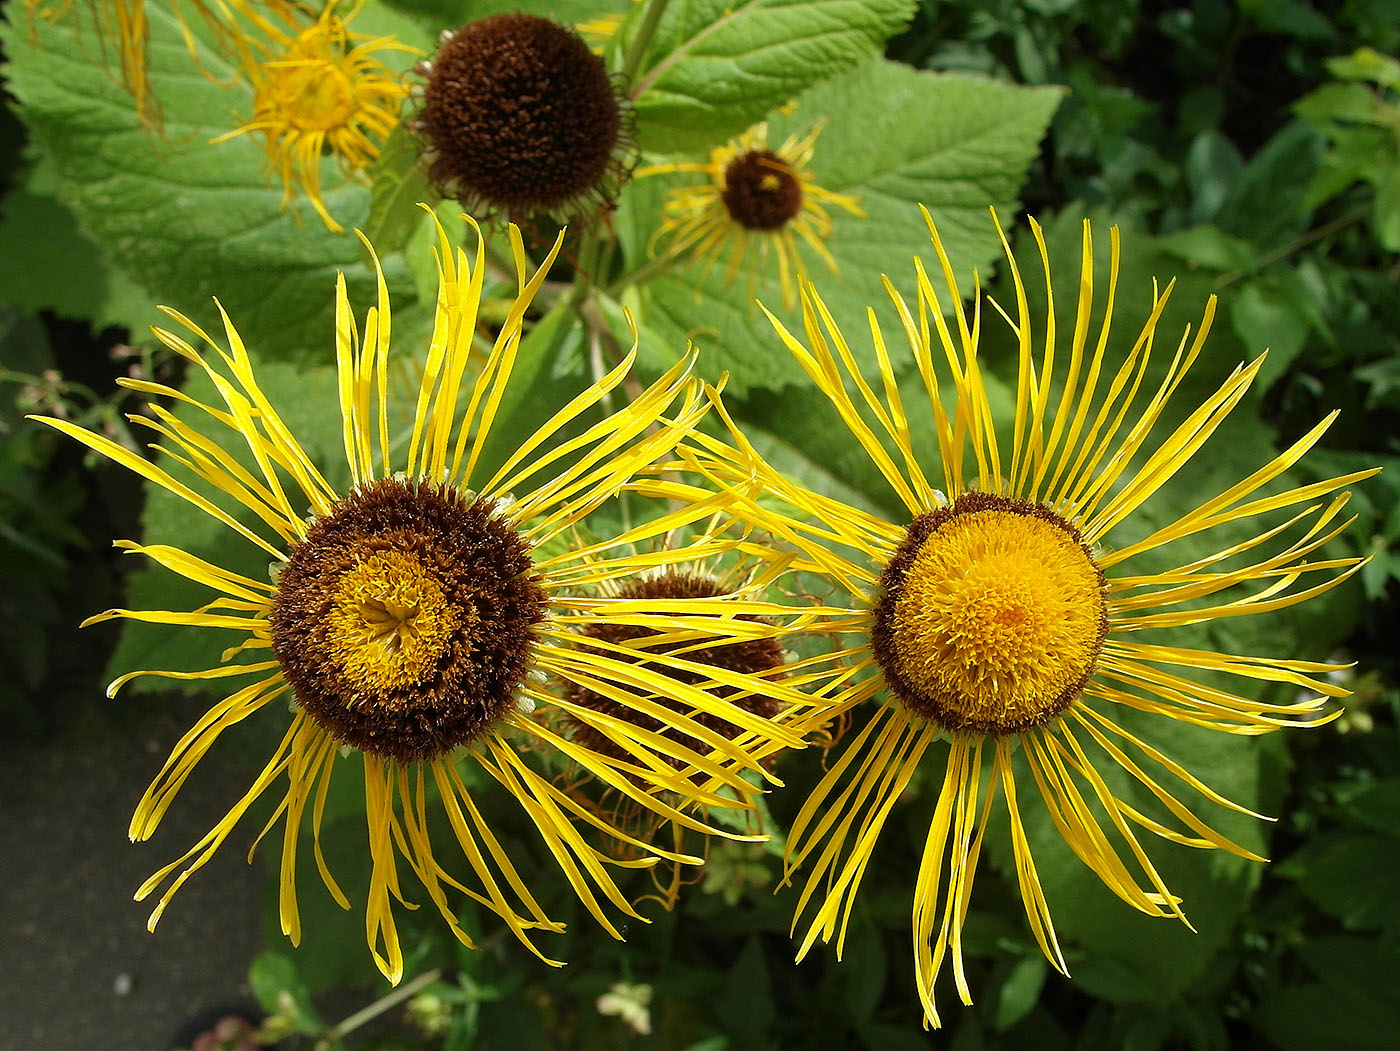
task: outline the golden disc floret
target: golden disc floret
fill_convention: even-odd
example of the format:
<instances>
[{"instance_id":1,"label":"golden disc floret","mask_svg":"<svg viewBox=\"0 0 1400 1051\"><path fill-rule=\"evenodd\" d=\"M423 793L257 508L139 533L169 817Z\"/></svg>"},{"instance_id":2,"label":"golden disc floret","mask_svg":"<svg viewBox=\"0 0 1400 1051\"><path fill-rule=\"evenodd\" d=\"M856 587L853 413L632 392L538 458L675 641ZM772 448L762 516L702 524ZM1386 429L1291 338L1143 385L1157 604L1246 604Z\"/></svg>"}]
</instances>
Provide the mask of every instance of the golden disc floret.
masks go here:
<instances>
[{"instance_id":1,"label":"golden disc floret","mask_svg":"<svg viewBox=\"0 0 1400 1051\"><path fill-rule=\"evenodd\" d=\"M531 664L537 625L543 620L547 599L534 573L527 542L497 510L495 502L447 487L385 479L359 486L313 526L280 572L269 618L273 650L302 708L341 744L402 762L437 757L468 743L509 710Z\"/></svg>"},{"instance_id":2,"label":"golden disc floret","mask_svg":"<svg viewBox=\"0 0 1400 1051\"><path fill-rule=\"evenodd\" d=\"M917 516L882 578L883 594L876 606L873 651L896 695L912 711L949 729L998 734L1022 732L1059 714L1082 692L1097 661L1107 629L1104 577L1073 526L1040 504L974 492L961 496L951 506Z\"/></svg>"}]
</instances>

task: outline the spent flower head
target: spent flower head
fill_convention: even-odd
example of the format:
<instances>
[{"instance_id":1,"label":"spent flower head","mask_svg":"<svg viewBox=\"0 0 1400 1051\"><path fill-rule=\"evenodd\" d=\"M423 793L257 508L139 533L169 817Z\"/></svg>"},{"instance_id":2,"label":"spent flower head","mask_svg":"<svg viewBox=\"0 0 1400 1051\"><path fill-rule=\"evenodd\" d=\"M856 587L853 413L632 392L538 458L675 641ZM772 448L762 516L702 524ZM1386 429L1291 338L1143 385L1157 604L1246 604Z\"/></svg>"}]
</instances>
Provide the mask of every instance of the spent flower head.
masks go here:
<instances>
[{"instance_id":1,"label":"spent flower head","mask_svg":"<svg viewBox=\"0 0 1400 1051\"><path fill-rule=\"evenodd\" d=\"M546 18L516 12L492 16L468 24L445 36L436 54L419 69L427 81L415 127L426 138L429 179L472 211L523 219L540 212L565 220L592 209L609 208L632 166L631 113L613 76L573 29Z\"/></svg>"}]
</instances>

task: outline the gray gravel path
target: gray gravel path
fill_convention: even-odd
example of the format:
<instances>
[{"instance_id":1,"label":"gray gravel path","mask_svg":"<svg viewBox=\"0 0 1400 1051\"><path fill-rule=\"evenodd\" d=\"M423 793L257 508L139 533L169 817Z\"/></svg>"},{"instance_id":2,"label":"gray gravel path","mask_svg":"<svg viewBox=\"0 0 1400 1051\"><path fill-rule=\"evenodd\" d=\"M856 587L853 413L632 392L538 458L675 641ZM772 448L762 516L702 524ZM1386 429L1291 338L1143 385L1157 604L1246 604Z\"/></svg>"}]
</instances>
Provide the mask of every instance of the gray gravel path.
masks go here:
<instances>
[{"instance_id":1,"label":"gray gravel path","mask_svg":"<svg viewBox=\"0 0 1400 1051\"><path fill-rule=\"evenodd\" d=\"M248 776L228 750L210 753L184 787L153 842L132 845L125 832L134 806L171 746L202 712L203 703L193 698L104 702L98 694L95 714L48 743L0 742L0 937L0 1051L167 1051L182 1022L206 1008L247 1001L246 967L261 945L257 907L264 861L246 865L243 856L257 829L238 829L211 863L183 886L152 935L144 928L152 903L133 903L132 893L148 875L189 848L246 788Z\"/></svg>"}]
</instances>

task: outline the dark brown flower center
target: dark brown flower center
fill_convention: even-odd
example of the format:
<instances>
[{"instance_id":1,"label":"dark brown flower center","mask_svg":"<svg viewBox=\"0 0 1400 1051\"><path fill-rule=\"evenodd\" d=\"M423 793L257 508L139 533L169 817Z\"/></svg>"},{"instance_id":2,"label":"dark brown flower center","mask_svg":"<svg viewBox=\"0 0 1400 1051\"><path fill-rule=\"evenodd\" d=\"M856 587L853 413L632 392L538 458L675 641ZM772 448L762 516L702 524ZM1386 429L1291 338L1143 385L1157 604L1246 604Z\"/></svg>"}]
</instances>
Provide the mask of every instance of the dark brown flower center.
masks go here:
<instances>
[{"instance_id":1,"label":"dark brown flower center","mask_svg":"<svg viewBox=\"0 0 1400 1051\"><path fill-rule=\"evenodd\" d=\"M528 544L488 499L470 497L450 487L381 479L358 487L313 525L280 573L270 615L273 650L300 706L340 743L385 758L407 761L436 757L469 742L509 710L530 666L536 627L545 615L547 599L533 571Z\"/></svg>"},{"instance_id":2,"label":"dark brown flower center","mask_svg":"<svg viewBox=\"0 0 1400 1051\"><path fill-rule=\"evenodd\" d=\"M746 229L764 231L779 230L801 212L803 201L801 182L789 165L773 152L762 150L746 152L734 158L725 170L722 200L731 218Z\"/></svg>"},{"instance_id":3,"label":"dark brown flower center","mask_svg":"<svg viewBox=\"0 0 1400 1051\"><path fill-rule=\"evenodd\" d=\"M623 129L623 116L614 85L602 61L572 31L548 19L518 13L493 16L464 26L442 45L432 62L420 124L437 154L429 176L464 202L476 201L514 213L555 210L596 190L613 161Z\"/></svg>"},{"instance_id":4,"label":"dark brown flower center","mask_svg":"<svg viewBox=\"0 0 1400 1051\"><path fill-rule=\"evenodd\" d=\"M780 640L770 637L734 641L694 639L672 645L646 645L658 633L636 625L609 623L604 617L583 632L587 638L636 650L636 656L598 646L597 650L619 660L641 663L682 683L693 685L708 681L704 674L675 666L663 659L668 653L693 664L753 675L770 671L785 662ZM708 744L662 721L576 683L568 682L564 688L564 700L666 737L704 756L711 750ZM625 584L618 594L623 599L698 599L719 597L725 593L710 575L686 570L671 570ZM781 708L778 700L763 694L740 695L734 687L722 683L704 687L713 696L730 699L736 706L763 718L773 718ZM695 711L688 705L663 693L651 698L673 712L689 715L696 723L731 739L740 731L735 724L717 716ZM621 759L631 758L617 743L586 722L572 720L575 737L595 752ZM768 623L764 618L748 615L736 619ZM676 757L667 757L675 768L684 765Z\"/></svg>"}]
</instances>

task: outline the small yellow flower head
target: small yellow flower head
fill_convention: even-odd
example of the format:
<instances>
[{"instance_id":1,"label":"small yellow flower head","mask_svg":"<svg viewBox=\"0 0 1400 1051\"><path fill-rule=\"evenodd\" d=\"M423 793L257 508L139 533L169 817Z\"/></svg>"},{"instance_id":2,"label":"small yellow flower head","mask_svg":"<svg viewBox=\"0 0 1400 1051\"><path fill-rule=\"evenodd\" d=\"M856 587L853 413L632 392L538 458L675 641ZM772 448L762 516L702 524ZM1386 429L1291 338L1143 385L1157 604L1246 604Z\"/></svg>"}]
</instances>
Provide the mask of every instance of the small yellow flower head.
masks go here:
<instances>
[{"instance_id":1,"label":"small yellow flower head","mask_svg":"<svg viewBox=\"0 0 1400 1051\"><path fill-rule=\"evenodd\" d=\"M259 133L272 170L277 173L285 189L284 205L302 191L330 230L338 232L344 229L328 213L321 192L321 159L326 152L335 157L348 177L362 174L378 156L382 143L398 122L400 106L409 88L374 55L383 50L410 50L390 37L370 38L349 29L358 7L343 19L336 14L333 0L314 23L300 28L294 15L286 15L277 23L240 4L238 9L255 24L261 38L241 36L237 42L243 72L254 88L254 113L249 123L213 141L222 142L246 134Z\"/></svg>"},{"instance_id":2,"label":"small yellow flower head","mask_svg":"<svg viewBox=\"0 0 1400 1051\"><path fill-rule=\"evenodd\" d=\"M625 17L622 13L604 12L587 21L575 23L573 27L575 31L594 53L601 55L605 46L615 36Z\"/></svg>"},{"instance_id":3,"label":"small yellow flower head","mask_svg":"<svg viewBox=\"0 0 1400 1051\"><path fill-rule=\"evenodd\" d=\"M574 23L573 28L583 41L588 44L595 54L602 54L607 46L617 35L629 15L625 12L606 11L598 13L583 21ZM645 0L632 0L634 7Z\"/></svg>"},{"instance_id":4,"label":"small yellow flower head","mask_svg":"<svg viewBox=\"0 0 1400 1051\"><path fill-rule=\"evenodd\" d=\"M834 229L828 206L838 207L857 218L865 218L856 198L819 187L809 167L822 126L817 125L802 135L792 135L775 149L769 147L766 122L711 152L708 162L659 165L638 171L639 176L693 171L709 176L709 184L672 189L665 206L662 223L653 240L654 249L664 242L667 256L688 256L706 275L723 255L729 255L724 284L732 285L741 269L747 269L752 296L757 276L768 272L770 255L775 257L783 303L790 308L796 303L796 282L805 272L798 241L817 255L834 274L840 270L826 243Z\"/></svg>"},{"instance_id":5,"label":"small yellow flower head","mask_svg":"<svg viewBox=\"0 0 1400 1051\"><path fill-rule=\"evenodd\" d=\"M609 206L631 169L630 110L626 109L614 80L603 63L573 31L548 19L518 13L497 15L468 24L446 38L431 62L421 67L426 77L423 107L415 125L426 138L429 177L447 194L478 213L500 212L514 219L542 212L566 219L592 206Z\"/></svg>"}]
</instances>

